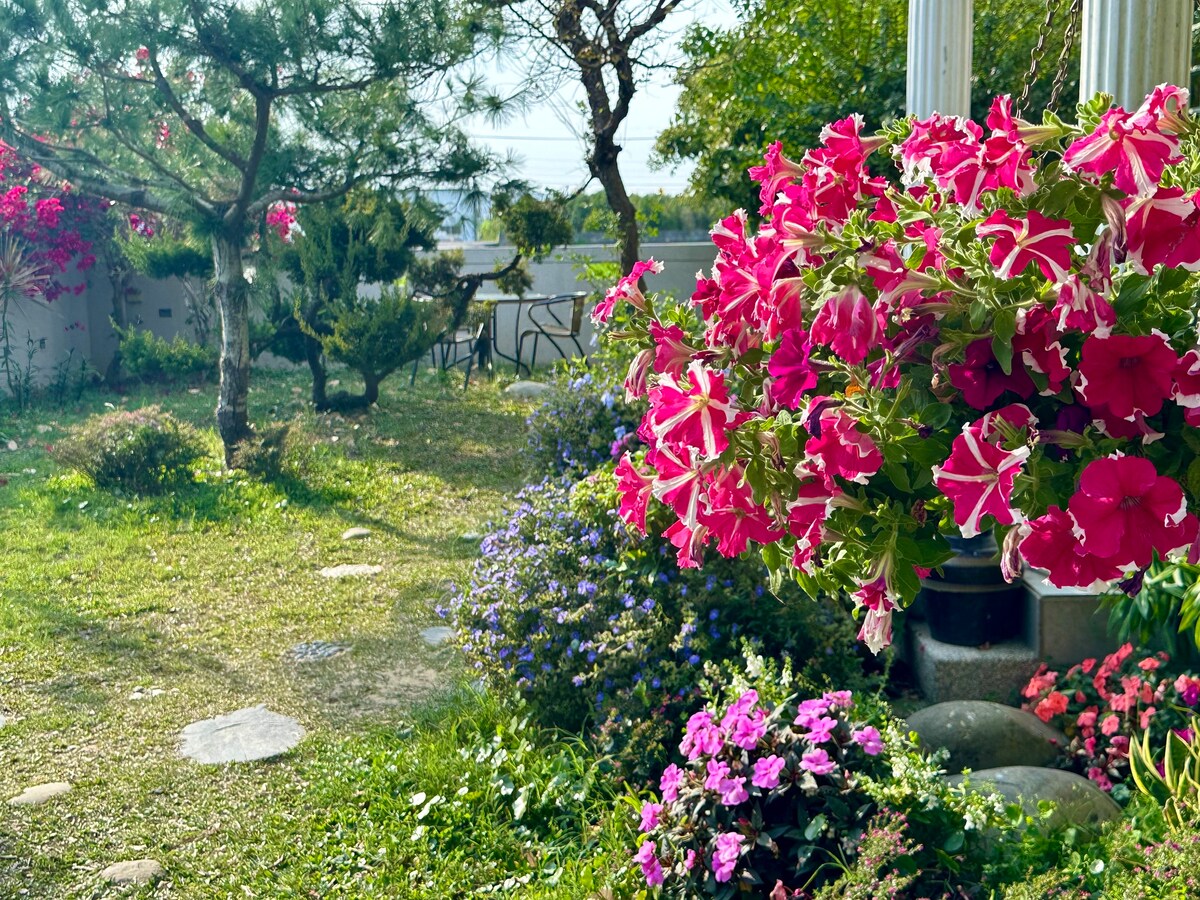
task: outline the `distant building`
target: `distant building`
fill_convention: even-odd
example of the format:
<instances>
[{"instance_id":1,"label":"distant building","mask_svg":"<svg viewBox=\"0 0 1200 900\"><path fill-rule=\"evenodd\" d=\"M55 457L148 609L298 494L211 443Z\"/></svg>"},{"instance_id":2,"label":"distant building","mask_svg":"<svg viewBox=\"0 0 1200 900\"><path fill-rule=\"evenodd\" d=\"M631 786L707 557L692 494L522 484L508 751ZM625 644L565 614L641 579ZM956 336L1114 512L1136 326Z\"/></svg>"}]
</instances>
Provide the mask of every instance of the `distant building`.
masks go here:
<instances>
[{"instance_id":1,"label":"distant building","mask_svg":"<svg viewBox=\"0 0 1200 900\"><path fill-rule=\"evenodd\" d=\"M441 208L444 212L442 223L435 233L435 238L440 242L474 242L479 240L481 225L491 214L490 202L484 194L457 187L433 188L421 191L421 197Z\"/></svg>"}]
</instances>

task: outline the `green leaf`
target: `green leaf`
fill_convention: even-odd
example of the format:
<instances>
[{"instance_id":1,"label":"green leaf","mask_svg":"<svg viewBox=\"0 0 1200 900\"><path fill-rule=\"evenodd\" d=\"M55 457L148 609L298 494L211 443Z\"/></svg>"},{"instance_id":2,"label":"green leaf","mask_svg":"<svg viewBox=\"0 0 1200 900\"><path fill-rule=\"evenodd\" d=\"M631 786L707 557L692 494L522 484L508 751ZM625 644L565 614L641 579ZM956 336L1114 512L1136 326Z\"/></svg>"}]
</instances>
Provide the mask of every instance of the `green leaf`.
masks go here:
<instances>
[{"instance_id":1,"label":"green leaf","mask_svg":"<svg viewBox=\"0 0 1200 900\"><path fill-rule=\"evenodd\" d=\"M957 830L948 836L942 845L942 849L949 853L956 853L963 847L965 836L963 830Z\"/></svg>"},{"instance_id":2,"label":"green leaf","mask_svg":"<svg viewBox=\"0 0 1200 900\"><path fill-rule=\"evenodd\" d=\"M1016 332L1016 310L1009 306L996 312L993 318L993 327L992 350L1003 372L1007 375L1011 374L1013 357L1012 340Z\"/></svg>"},{"instance_id":3,"label":"green leaf","mask_svg":"<svg viewBox=\"0 0 1200 900\"><path fill-rule=\"evenodd\" d=\"M805 839L812 841L815 840L821 835L825 828L826 824L826 819L824 814L817 814L809 823L804 832Z\"/></svg>"}]
</instances>

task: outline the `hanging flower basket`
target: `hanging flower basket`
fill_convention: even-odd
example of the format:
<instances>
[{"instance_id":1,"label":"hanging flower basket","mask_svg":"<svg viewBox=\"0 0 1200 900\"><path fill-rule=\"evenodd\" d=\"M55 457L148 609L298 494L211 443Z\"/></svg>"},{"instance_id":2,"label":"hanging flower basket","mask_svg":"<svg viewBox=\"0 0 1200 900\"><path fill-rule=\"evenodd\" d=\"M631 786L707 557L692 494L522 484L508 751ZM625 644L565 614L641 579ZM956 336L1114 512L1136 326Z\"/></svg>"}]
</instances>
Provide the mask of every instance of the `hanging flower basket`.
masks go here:
<instances>
[{"instance_id":1,"label":"hanging flower basket","mask_svg":"<svg viewBox=\"0 0 1200 900\"><path fill-rule=\"evenodd\" d=\"M1106 95L1080 107L1075 125L1048 114L1039 125L1015 117L1010 97L996 98L985 126L951 115L905 121L872 136L855 115L826 127L820 145L793 162L775 144L751 175L761 186L760 226L739 210L713 228L716 262L687 303L647 298L638 283L662 268L652 260L638 266L598 304L593 319L602 324L621 303L629 316L610 336L639 346L625 388L650 403L639 432L649 449L620 461L621 516L638 527L651 500L668 505L677 519L667 532L684 566L699 566L706 551L732 556L757 546L774 580L792 577L811 593L848 591L862 616L861 638L876 652L891 641L891 613L911 602L932 569L950 570L948 534L971 538L994 526L1009 579L1026 563L1045 569L1054 585L1103 588L1193 545L1200 478L1200 362L1193 303L1200 283L1200 152L1184 89L1163 85L1134 112L1112 107ZM891 160L892 177L876 175Z\"/></svg>"}]
</instances>

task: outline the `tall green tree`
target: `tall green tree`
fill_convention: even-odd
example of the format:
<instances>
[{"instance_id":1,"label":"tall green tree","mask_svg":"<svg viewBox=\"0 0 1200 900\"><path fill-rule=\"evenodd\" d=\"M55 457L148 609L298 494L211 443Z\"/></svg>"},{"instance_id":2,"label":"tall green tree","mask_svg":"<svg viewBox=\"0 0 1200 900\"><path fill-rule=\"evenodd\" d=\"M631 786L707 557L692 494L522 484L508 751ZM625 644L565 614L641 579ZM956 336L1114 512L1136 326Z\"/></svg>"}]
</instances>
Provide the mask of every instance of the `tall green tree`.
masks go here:
<instances>
[{"instance_id":1,"label":"tall green tree","mask_svg":"<svg viewBox=\"0 0 1200 900\"><path fill-rule=\"evenodd\" d=\"M84 190L136 208L181 218L212 244L214 297L221 325L220 385L216 416L227 459L249 430L246 404L249 380L248 288L244 260L267 210L281 202L301 204L330 200L365 182L447 183L479 174L485 163L451 123L464 107L481 102L478 84L454 82L450 73L472 58L482 36L495 33L487 15L459 0L0 0L0 136L34 161Z\"/></svg>"},{"instance_id":2,"label":"tall green tree","mask_svg":"<svg viewBox=\"0 0 1200 900\"><path fill-rule=\"evenodd\" d=\"M750 0L740 10L741 23L728 31L699 25L691 29L683 44L686 61L677 79L683 88L676 115L657 140L657 153L667 164L696 163L690 189L704 196L719 197L752 210L757 208L757 189L746 177L746 168L760 162L764 150L773 140L782 140L786 151L798 157L803 149L817 144L822 126L856 111L863 114L870 129L905 113L908 0ZM1027 0L975 0L972 114L982 116L996 93L1020 93L1047 12L1046 3ZM1036 119L1050 100L1052 82L1064 43L1066 2L1047 0L1060 10L1046 34L1038 77L1032 84L1025 110ZM1078 40L1068 56L1068 75L1061 99L1071 105L1078 92Z\"/></svg>"},{"instance_id":3,"label":"tall green tree","mask_svg":"<svg viewBox=\"0 0 1200 900\"><path fill-rule=\"evenodd\" d=\"M556 74L574 79L583 88L588 151L586 160L591 177L600 183L616 222L618 253L622 271L628 273L639 258L639 225L636 207L627 190L619 163L618 131L627 118L639 82L651 67L661 64L662 25L679 6L682 0L491 0L496 6L504 9L510 31L539 54L542 65L532 77L540 83Z\"/></svg>"}]
</instances>

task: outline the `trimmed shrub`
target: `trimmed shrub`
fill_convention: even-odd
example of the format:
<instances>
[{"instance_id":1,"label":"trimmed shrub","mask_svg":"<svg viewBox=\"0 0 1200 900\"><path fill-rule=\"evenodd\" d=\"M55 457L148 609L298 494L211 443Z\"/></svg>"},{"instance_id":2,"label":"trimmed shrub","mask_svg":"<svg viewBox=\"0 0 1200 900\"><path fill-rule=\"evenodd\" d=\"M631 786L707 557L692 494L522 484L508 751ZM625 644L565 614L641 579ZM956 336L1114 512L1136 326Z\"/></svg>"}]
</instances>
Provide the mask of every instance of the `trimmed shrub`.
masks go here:
<instances>
[{"instance_id":1,"label":"trimmed shrub","mask_svg":"<svg viewBox=\"0 0 1200 900\"><path fill-rule=\"evenodd\" d=\"M275 480L284 474L287 463L291 425L287 423L274 422L256 430L236 447L232 459L232 467L244 471L265 481Z\"/></svg>"},{"instance_id":2,"label":"trimmed shrub","mask_svg":"<svg viewBox=\"0 0 1200 900\"><path fill-rule=\"evenodd\" d=\"M178 335L169 341L159 337L147 330L131 327L126 329L117 329L122 370L130 377L148 382L163 381L167 382L204 379L214 372L217 362L217 351L213 348L193 343Z\"/></svg>"},{"instance_id":3,"label":"trimmed shrub","mask_svg":"<svg viewBox=\"0 0 1200 900\"><path fill-rule=\"evenodd\" d=\"M66 438L51 450L53 458L62 465L74 469L91 478L97 487L122 489L141 494L157 493L190 480L192 465L207 454L199 435L190 425L180 422L155 406L129 411L117 411L92 417L70 429Z\"/></svg>"}]
</instances>

